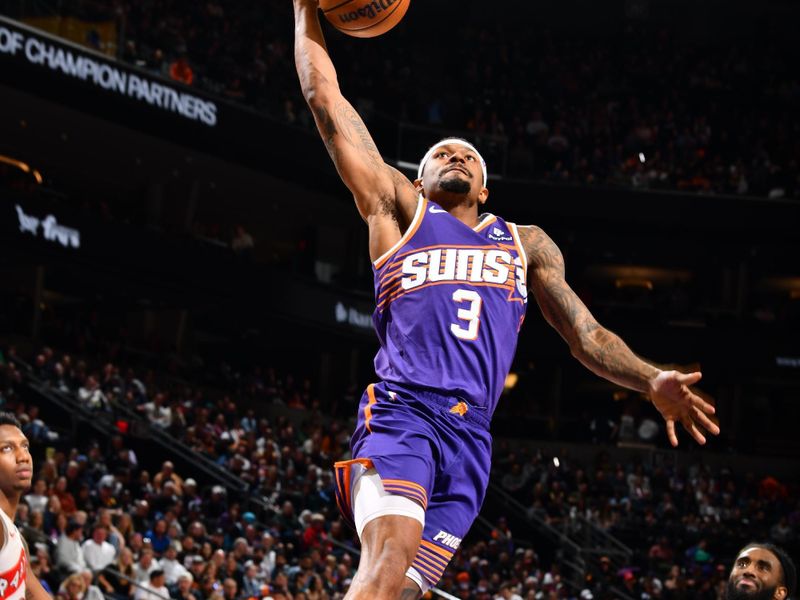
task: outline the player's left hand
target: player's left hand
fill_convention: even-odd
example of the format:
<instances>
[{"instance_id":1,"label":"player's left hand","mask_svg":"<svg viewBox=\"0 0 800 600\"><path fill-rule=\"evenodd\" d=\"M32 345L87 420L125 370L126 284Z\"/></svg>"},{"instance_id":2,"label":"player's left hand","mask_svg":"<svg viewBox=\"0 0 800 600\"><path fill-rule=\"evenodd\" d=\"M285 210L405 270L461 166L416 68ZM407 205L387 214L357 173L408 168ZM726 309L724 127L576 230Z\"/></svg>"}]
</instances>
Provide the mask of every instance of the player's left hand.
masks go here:
<instances>
[{"instance_id":1,"label":"player's left hand","mask_svg":"<svg viewBox=\"0 0 800 600\"><path fill-rule=\"evenodd\" d=\"M702 378L701 372L685 374L673 370L660 372L650 383L649 395L653 404L658 410L666 422L666 427L669 440L673 447L678 446L678 439L676 433L676 423L681 423L688 433L701 445L706 444L706 438L702 431L715 435L719 435L720 429L708 416L715 414L715 408L688 388Z\"/></svg>"}]
</instances>

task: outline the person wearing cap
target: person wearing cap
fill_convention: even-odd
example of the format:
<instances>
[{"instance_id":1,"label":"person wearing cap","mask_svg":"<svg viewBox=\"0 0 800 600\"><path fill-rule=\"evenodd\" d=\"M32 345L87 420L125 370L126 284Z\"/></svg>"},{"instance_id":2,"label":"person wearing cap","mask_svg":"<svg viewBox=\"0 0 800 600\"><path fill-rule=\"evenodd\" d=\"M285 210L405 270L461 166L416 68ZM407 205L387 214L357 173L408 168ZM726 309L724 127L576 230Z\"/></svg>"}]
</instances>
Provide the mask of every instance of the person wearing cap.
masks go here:
<instances>
[{"instance_id":1,"label":"person wearing cap","mask_svg":"<svg viewBox=\"0 0 800 600\"><path fill-rule=\"evenodd\" d=\"M384 162L363 120L341 92L319 21L318 0L294 0L296 66L301 88L333 163L368 227L368 247L374 270L376 305L373 321L381 345L374 362L380 383L370 385L362 397L351 445L353 460L335 464L338 502L345 519L355 527L364 552L347 600L396 599L402 591L416 597L435 585L476 517L487 489L491 459L490 423L511 366L531 290L543 314L567 342L574 356L593 372L617 384L645 393L664 417L670 442L677 444L675 423L682 424L699 443L706 442L702 430L716 434L720 429L707 417L714 409L687 387L700 379L700 372L689 375L661 370L637 357L620 338L600 325L566 282L563 257L556 244L537 226L519 226L482 210L489 197L488 166L476 147L465 139L450 137L437 142L423 156L413 181Z\"/></svg>"},{"instance_id":2,"label":"person wearing cap","mask_svg":"<svg viewBox=\"0 0 800 600\"><path fill-rule=\"evenodd\" d=\"M725 596L726 600L790 600L794 597L797 581L796 567L792 559L782 548L770 543L761 543L753 542L748 544L738 552L729 576Z\"/></svg>"}]
</instances>

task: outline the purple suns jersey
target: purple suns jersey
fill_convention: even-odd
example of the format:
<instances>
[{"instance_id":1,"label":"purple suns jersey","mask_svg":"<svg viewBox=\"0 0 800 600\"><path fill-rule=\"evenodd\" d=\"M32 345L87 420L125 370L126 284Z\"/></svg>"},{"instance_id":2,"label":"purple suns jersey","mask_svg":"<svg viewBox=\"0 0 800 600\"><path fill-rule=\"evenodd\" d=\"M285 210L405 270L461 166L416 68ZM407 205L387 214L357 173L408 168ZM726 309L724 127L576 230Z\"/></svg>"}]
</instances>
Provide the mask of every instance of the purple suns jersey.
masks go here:
<instances>
[{"instance_id":1,"label":"purple suns jersey","mask_svg":"<svg viewBox=\"0 0 800 600\"><path fill-rule=\"evenodd\" d=\"M527 263L516 226L493 215L486 215L473 230L433 202L421 198L411 225L398 243L374 263L376 303L373 319L381 347L375 359L376 374L384 381L409 386L427 388L466 402L465 410L476 409L490 419L496 407L515 353L518 336L527 305L526 271Z\"/></svg>"}]
</instances>

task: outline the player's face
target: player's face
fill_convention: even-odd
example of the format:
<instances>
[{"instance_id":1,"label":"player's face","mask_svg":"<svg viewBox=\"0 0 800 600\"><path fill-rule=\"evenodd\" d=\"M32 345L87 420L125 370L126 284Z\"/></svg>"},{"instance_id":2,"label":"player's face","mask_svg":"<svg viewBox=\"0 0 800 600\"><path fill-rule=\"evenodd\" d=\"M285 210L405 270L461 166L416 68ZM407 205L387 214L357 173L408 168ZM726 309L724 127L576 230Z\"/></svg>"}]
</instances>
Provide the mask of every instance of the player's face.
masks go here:
<instances>
[{"instance_id":1,"label":"player's face","mask_svg":"<svg viewBox=\"0 0 800 600\"><path fill-rule=\"evenodd\" d=\"M728 583L727 594L727 600L785 600L788 590L782 584L782 567L776 556L771 552L765 549L757 547L751 547L743 551L737 558L731 571Z\"/></svg>"},{"instance_id":2,"label":"player's face","mask_svg":"<svg viewBox=\"0 0 800 600\"><path fill-rule=\"evenodd\" d=\"M460 195L472 195L481 196L484 189L483 184L483 173L480 158L471 150L465 146L457 144L447 144L437 148L425 166L425 171L423 175L423 188L430 194L439 191ZM482 202L486 198L481 198Z\"/></svg>"},{"instance_id":3,"label":"player's face","mask_svg":"<svg viewBox=\"0 0 800 600\"><path fill-rule=\"evenodd\" d=\"M29 443L26 437L17 427L10 425L0 425L0 491L11 493L15 492L19 493L27 491L31 487L33 471L32 458L29 449Z\"/></svg>"}]
</instances>

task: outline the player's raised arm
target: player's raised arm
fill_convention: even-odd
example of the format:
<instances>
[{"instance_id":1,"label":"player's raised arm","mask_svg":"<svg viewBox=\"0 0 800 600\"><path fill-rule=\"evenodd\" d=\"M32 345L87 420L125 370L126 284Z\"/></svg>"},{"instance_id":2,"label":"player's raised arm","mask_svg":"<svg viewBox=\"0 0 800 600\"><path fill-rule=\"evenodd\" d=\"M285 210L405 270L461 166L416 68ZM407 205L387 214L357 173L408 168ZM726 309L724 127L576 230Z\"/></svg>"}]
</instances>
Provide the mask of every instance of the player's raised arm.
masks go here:
<instances>
[{"instance_id":1,"label":"player's raised arm","mask_svg":"<svg viewBox=\"0 0 800 600\"><path fill-rule=\"evenodd\" d=\"M353 194L361 216L372 226L371 219L387 217L400 228L411 221L416 205L416 193L410 181L385 164L363 121L353 107L341 94L335 69L327 51L318 16L318 0L294 0L295 24L295 62L303 93L328 151L343 181Z\"/></svg>"},{"instance_id":2,"label":"player's raised arm","mask_svg":"<svg viewBox=\"0 0 800 600\"><path fill-rule=\"evenodd\" d=\"M716 435L720 429L706 416L715 412L713 407L688 388L700 379L700 373L684 374L674 371L663 371L639 358L616 334L601 326L566 282L563 256L554 242L539 227L521 227L520 233L529 263L528 281L544 317L559 333L569 345L572 354L594 373L622 386L647 394L666 421L667 433L672 445L678 445L675 426L679 421L700 445L706 441L701 429Z\"/></svg>"}]
</instances>

